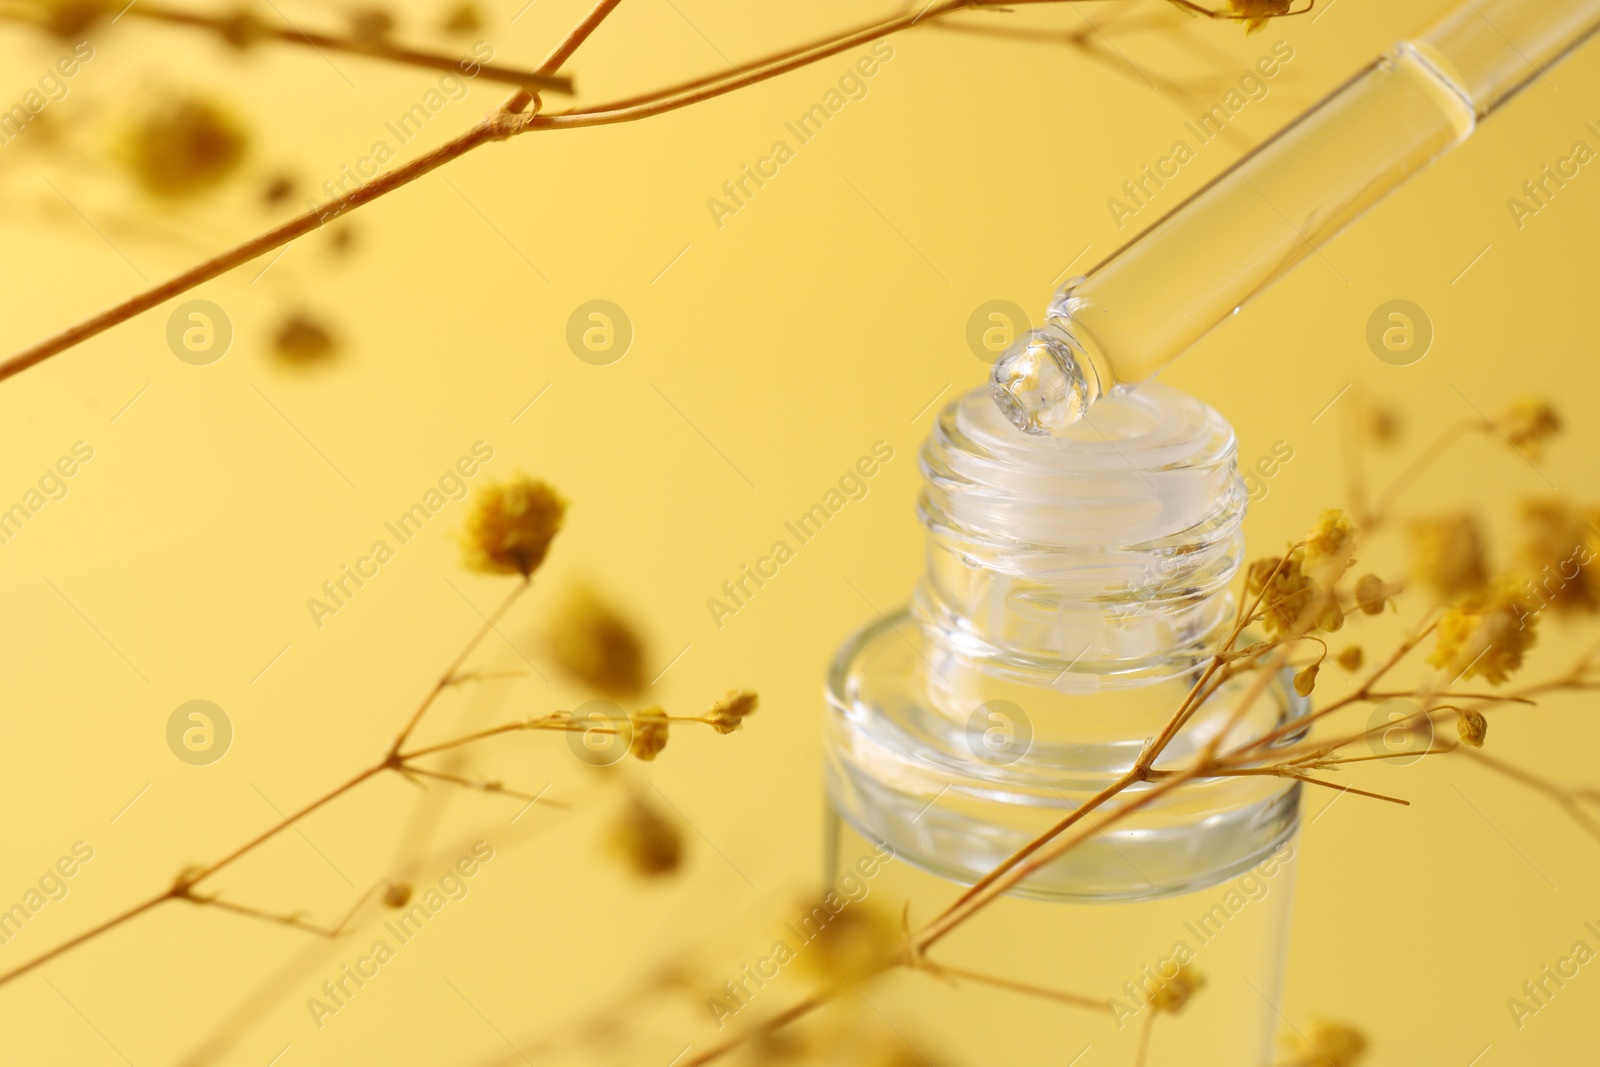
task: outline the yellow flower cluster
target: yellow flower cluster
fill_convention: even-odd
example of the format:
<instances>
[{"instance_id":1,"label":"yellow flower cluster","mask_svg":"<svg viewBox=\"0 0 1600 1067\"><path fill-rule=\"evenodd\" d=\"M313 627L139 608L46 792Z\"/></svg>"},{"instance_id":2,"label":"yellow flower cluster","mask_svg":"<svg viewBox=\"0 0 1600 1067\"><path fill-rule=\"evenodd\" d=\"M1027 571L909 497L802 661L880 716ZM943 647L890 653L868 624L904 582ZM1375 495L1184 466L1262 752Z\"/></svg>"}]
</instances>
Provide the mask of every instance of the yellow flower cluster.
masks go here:
<instances>
[{"instance_id":1,"label":"yellow flower cluster","mask_svg":"<svg viewBox=\"0 0 1600 1067\"><path fill-rule=\"evenodd\" d=\"M1261 596L1261 608L1268 631L1275 635L1298 635L1309 630L1337 631L1345 618L1334 588L1353 561L1356 531L1341 510L1325 510L1305 540L1284 557L1257 560L1247 568L1247 590Z\"/></svg>"},{"instance_id":2,"label":"yellow flower cluster","mask_svg":"<svg viewBox=\"0 0 1600 1067\"><path fill-rule=\"evenodd\" d=\"M1436 647L1428 662L1452 673L1457 679L1481 677L1493 685L1503 683L1510 673L1521 666L1526 652L1534 643L1536 634L1535 608L1518 580L1501 580L1489 592L1470 595L1450 608L1439 621Z\"/></svg>"},{"instance_id":3,"label":"yellow flower cluster","mask_svg":"<svg viewBox=\"0 0 1600 1067\"><path fill-rule=\"evenodd\" d=\"M527 577L543 562L552 541L561 528L567 504L545 482L519 475L509 482L488 486L479 492L465 527L464 544L467 567L489 573L517 573Z\"/></svg>"}]
</instances>

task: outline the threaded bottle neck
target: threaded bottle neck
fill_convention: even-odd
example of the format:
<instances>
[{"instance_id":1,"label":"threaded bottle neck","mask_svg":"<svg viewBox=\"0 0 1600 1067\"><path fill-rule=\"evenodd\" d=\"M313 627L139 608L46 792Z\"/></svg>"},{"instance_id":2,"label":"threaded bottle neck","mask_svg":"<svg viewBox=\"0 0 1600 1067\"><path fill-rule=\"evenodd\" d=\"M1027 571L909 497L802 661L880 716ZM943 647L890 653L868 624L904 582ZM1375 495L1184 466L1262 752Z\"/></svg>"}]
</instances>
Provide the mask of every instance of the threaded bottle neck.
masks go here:
<instances>
[{"instance_id":1,"label":"threaded bottle neck","mask_svg":"<svg viewBox=\"0 0 1600 1067\"><path fill-rule=\"evenodd\" d=\"M1217 412L1199 401L1155 382L1132 392L1117 392L1099 402L1085 419L1057 437L1018 434L981 389L955 400L943 411L920 459L925 481L918 512L929 533L927 568L913 607L935 643L978 671L1072 693L1146 683L1179 675L1203 654L1232 609L1229 583L1241 562L1245 493L1235 470L1235 434Z\"/></svg>"}]
</instances>

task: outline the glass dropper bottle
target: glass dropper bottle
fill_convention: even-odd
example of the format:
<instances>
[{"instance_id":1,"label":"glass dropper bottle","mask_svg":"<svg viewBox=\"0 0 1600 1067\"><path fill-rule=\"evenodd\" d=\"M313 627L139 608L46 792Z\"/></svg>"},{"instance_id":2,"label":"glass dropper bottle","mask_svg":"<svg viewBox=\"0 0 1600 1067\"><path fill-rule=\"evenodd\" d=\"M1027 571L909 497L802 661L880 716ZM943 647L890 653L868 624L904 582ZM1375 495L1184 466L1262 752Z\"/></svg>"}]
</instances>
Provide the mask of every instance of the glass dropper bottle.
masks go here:
<instances>
[{"instance_id":1,"label":"glass dropper bottle","mask_svg":"<svg viewBox=\"0 0 1600 1067\"><path fill-rule=\"evenodd\" d=\"M1418 37L1398 44L1089 272L1066 283L1048 308L1045 327L1023 334L992 368L991 396L1012 423L1027 434L1054 435L1078 420L1089 405L1114 389L1147 381L1217 325L1413 175L1469 137L1478 123L1600 29L1600 0L1467 0Z\"/></svg>"}]
</instances>

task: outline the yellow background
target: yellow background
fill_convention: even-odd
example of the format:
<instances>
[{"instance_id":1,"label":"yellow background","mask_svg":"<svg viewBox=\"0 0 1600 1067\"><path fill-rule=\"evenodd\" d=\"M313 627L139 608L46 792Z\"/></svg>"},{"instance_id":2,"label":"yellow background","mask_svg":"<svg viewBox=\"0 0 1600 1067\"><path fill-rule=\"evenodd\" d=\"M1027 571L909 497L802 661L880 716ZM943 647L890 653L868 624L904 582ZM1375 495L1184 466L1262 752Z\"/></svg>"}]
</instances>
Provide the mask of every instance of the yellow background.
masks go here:
<instances>
[{"instance_id":1,"label":"yellow background","mask_svg":"<svg viewBox=\"0 0 1600 1067\"><path fill-rule=\"evenodd\" d=\"M476 484L522 470L550 479L573 501L568 525L532 596L484 648L483 664L513 670L527 657L549 678L451 694L432 726L567 707L583 697L548 665L539 626L564 588L587 579L630 607L650 633L651 701L691 713L733 685L759 689L763 708L739 735L678 730L660 762L629 775L654 782L688 822L689 865L674 881L640 889L602 852L602 825L617 796L548 736L485 747L475 768L575 805L523 815L505 798L453 794L434 838L438 869L475 835L504 843L463 900L319 1033L303 1002L370 938L319 948L225 1062L302 1064L483 1062L610 998L646 965L708 940L746 961L768 940L751 915L807 885L820 850L819 725L822 668L850 629L905 599L920 569L916 451L939 405L983 378L964 336L969 313L992 298L1039 310L1069 263L1082 269L1123 241L1104 203L1279 38L1296 52L1272 86L1135 221L1145 223L1446 4L1341 1L1247 38L1237 26L1178 19L1157 3L1045 7L964 19L974 25L1035 28L1046 41L1009 41L927 27L893 39L893 61L720 230L705 203L836 83L858 51L697 107L633 125L537 134L486 148L349 218L354 250L342 259L321 233L197 290L229 313L234 350L208 368L180 363L163 340L170 303L0 386L0 503L10 504L79 439L96 455L0 554L5 740L0 756L0 904L15 900L78 839L96 856L0 956L8 967L221 854L374 757L506 584L462 571L454 536L467 507L453 503L320 630L304 604L479 439L496 450ZM1550 490L1595 499L1594 244L1600 233L1600 180L1589 167L1519 232L1504 203L1600 119L1600 53L1591 47L1539 80L1467 143L1323 250L1283 282L1184 356L1163 379L1208 400L1235 424L1244 462L1288 441L1295 453L1247 520L1255 552L1269 552L1342 497L1338 406L1312 421L1350 382L1404 406L1406 439L1370 464L1375 483L1449 423L1530 392L1554 397L1568 430L1534 468L1498 441L1474 437L1406 497L1408 511L1471 500L1489 516L1503 555L1516 497ZM1600 849L1543 799L1472 767L1435 760L1405 770L1369 764L1350 780L1412 799L1409 810L1350 797L1304 833L1285 1014L1350 1019L1373 1037L1375 1065L1578 1063L1591 1054L1600 980L1588 967L1519 1033L1504 1002L1600 921ZM94 37L96 55L46 113L72 150L45 151L42 124L0 149L5 349L18 348L277 220L256 195L264 176L286 167L314 185L357 157L438 79L366 60L268 44L243 57L197 34L126 20ZM306 942L300 933L172 904L0 990L0 1045L5 1063L173 1064ZM756 7L713 0L628 0L571 64L585 105L710 71L867 16L848 3ZM232 899L329 918L388 869L420 795L406 782L382 779L312 818L216 881ZM169 209L142 200L105 152L131 101L167 87L200 89L237 109L255 132L247 173L213 197ZM896 457L748 606L716 628L705 604L879 439ZM1490 748L1561 781L1593 780L1597 730L1584 697L1494 716ZM582 8L565 0L538 0L521 15L499 2L481 34L503 62L532 66ZM1395 297L1420 303L1438 330L1428 358L1406 369L1379 363L1363 341L1371 309ZM163 740L169 713L195 697L226 708L237 734L225 760L199 769L175 760ZM610 367L581 363L563 339L571 310L598 297L625 307L636 331L630 352ZM285 370L266 342L281 314L304 307L333 323L343 343L336 363ZM11 26L1 34L4 101L19 98L64 46ZM435 144L499 101L503 89L480 81L432 120L419 143ZM1550 623L1528 678L1564 666L1584 636ZM418 5L400 13L402 32L424 40L440 12ZM1047 1027L1037 1037L1065 1063L1083 1042ZM1136 67L1190 84L1188 100L1155 91ZM335 9L284 5L297 24L333 25ZM1376 545L1362 563L1394 574L1402 554ZM1093 23L1100 60L1062 43ZM691 1028L654 1038L666 1065ZM996 944L996 970L1029 946Z\"/></svg>"}]
</instances>

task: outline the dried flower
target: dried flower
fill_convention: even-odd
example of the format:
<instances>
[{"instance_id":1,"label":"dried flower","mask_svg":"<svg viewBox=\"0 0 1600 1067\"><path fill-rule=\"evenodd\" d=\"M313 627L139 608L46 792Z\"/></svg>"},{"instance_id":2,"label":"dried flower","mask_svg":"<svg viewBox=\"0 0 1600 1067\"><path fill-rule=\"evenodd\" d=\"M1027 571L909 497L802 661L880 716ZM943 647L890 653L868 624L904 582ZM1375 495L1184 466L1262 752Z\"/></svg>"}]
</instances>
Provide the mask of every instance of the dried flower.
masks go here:
<instances>
[{"instance_id":1,"label":"dried flower","mask_svg":"<svg viewBox=\"0 0 1600 1067\"><path fill-rule=\"evenodd\" d=\"M1309 1038L1305 1040L1307 1056L1304 1061L1308 1067L1356 1067L1368 1049L1368 1041L1358 1030L1344 1024L1321 1022L1314 1027Z\"/></svg>"},{"instance_id":2,"label":"dried flower","mask_svg":"<svg viewBox=\"0 0 1600 1067\"><path fill-rule=\"evenodd\" d=\"M1537 595L1560 612L1594 612L1600 605L1600 570L1596 550L1600 545L1600 536L1591 518L1560 498L1551 498L1523 501L1520 515L1529 534L1521 549L1522 559L1534 578Z\"/></svg>"},{"instance_id":3,"label":"dried flower","mask_svg":"<svg viewBox=\"0 0 1600 1067\"><path fill-rule=\"evenodd\" d=\"M1417 519L1410 524L1414 576L1430 587L1442 598L1449 599L1464 593L1482 590L1488 579L1484 542L1477 519L1467 511Z\"/></svg>"},{"instance_id":4,"label":"dried flower","mask_svg":"<svg viewBox=\"0 0 1600 1067\"><path fill-rule=\"evenodd\" d=\"M632 730L632 739L629 750L631 754L644 761L652 761L667 745L669 725L667 717L659 707L639 712L631 716Z\"/></svg>"},{"instance_id":5,"label":"dried flower","mask_svg":"<svg viewBox=\"0 0 1600 1067\"><path fill-rule=\"evenodd\" d=\"M1515 402L1497 421L1497 427L1514 447L1528 453L1535 458L1539 457L1545 439L1559 431L1562 425L1558 414L1552 405L1545 401L1535 398L1524 398Z\"/></svg>"},{"instance_id":6,"label":"dried flower","mask_svg":"<svg viewBox=\"0 0 1600 1067\"><path fill-rule=\"evenodd\" d=\"M807 930L819 927L819 933L807 946L801 957L807 969L827 980L857 982L872 976L895 962L904 948L901 929L887 913L865 902L852 902L835 892L829 892L821 900L813 901L801 922Z\"/></svg>"},{"instance_id":7,"label":"dried flower","mask_svg":"<svg viewBox=\"0 0 1600 1067\"><path fill-rule=\"evenodd\" d=\"M1301 569L1302 549L1296 548L1287 558L1271 558L1254 561L1247 570L1247 589L1251 594L1261 594L1261 609L1267 630L1276 636L1300 635L1303 630L1321 629L1331 632L1338 630L1343 624L1343 613L1336 596L1319 590Z\"/></svg>"},{"instance_id":8,"label":"dried flower","mask_svg":"<svg viewBox=\"0 0 1600 1067\"><path fill-rule=\"evenodd\" d=\"M395 20L388 11L377 7L358 8L349 13L352 39L371 46L380 43L390 36L395 27Z\"/></svg>"},{"instance_id":9,"label":"dried flower","mask_svg":"<svg viewBox=\"0 0 1600 1067\"><path fill-rule=\"evenodd\" d=\"M294 176L284 173L277 173L270 177L262 188L262 200L269 205L275 205L283 202L294 194L296 186Z\"/></svg>"},{"instance_id":10,"label":"dried flower","mask_svg":"<svg viewBox=\"0 0 1600 1067\"><path fill-rule=\"evenodd\" d=\"M315 319L305 314L295 314L288 317L279 327L274 337L274 352L283 362L302 366L317 363L328 359L337 351L337 343L330 331Z\"/></svg>"},{"instance_id":11,"label":"dried flower","mask_svg":"<svg viewBox=\"0 0 1600 1067\"><path fill-rule=\"evenodd\" d=\"M704 719L720 734L727 734L741 728L742 720L754 712L758 704L758 694L749 690L731 690L728 694L713 704Z\"/></svg>"},{"instance_id":12,"label":"dried flower","mask_svg":"<svg viewBox=\"0 0 1600 1067\"><path fill-rule=\"evenodd\" d=\"M1151 996L1151 1006L1155 1011L1176 1014L1182 1011L1197 992L1206 984L1204 976L1185 965L1180 965L1172 976L1164 980Z\"/></svg>"},{"instance_id":13,"label":"dried flower","mask_svg":"<svg viewBox=\"0 0 1600 1067\"><path fill-rule=\"evenodd\" d=\"M1345 670L1353 672L1359 670L1364 662L1364 651L1359 645L1349 645L1339 653L1336 660L1340 667Z\"/></svg>"},{"instance_id":14,"label":"dried flower","mask_svg":"<svg viewBox=\"0 0 1600 1067\"><path fill-rule=\"evenodd\" d=\"M1500 684L1522 664L1525 652L1534 644L1536 619L1533 606L1522 589L1522 583L1503 579L1490 593L1471 595L1448 610L1439 622L1437 645L1429 660L1432 665L1448 670L1459 678L1482 677L1492 684Z\"/></svg>"},{"instance_id":15,"label":"dried flower","mask_svg":"<svg viewBox=\"0 0 1600 1067\"><path fill-rule=\"evenodd\" d=\"M1479 711L1468 709L1458 710L1457 727L1458 733L1462 742L1474 748L1482 748L1487 732L1487 720Z\"/></svg>"},{"instance_id":16,"label":"dried flower","mask_svg":"<svg viewBox=\"0 0 1600 1067\"><path fill-rule=\"evenodd\" d=\"M86 31L112 12L109 3L104 0L51 0L44 7L44 27L52 34L63 41L81 41L86 35Z\"/></svg>"},{"instance_id":17,"label":"dried flower","mask_svg":"<svg viewBox=\"0 0 1600 1067\"><path fill-rule=\"evenodd\" d=\"M559 665L578 680L608 695L621 696L635 693L644 687L644 643L633 626L625 617L587 588L579 588L571 593L557 614L549 638L552 654Z\"/></svg>"},{"instance_id":18,"label":"dried flower","mask_svg":"<svg viewBox=\"0 0 1600 1067\"><path fill-rule=\"evenodd\" d=\"M484 23L478 8L469 0L459 3L448 11L441 23L441 30L448 34L466 34L478 31Z\"/></svg>"},{"instance_id":19,"label":"dried flower","mask_svg":"<svg viewBox=\"0 0 1600 1067\"><path fill-rule=\"evenodd\" d=\"M1314 688L1319 669L1320 663L1313 663L1295 674L1293 680L1295 690L1301 696L1309 696Z\"/></svg>"},{"instance_id":20,"label":"dried flower","mask_svg":"<svg viewBox=\"0 0 1600 1067\"><path fill-rule=\"evenodd\" d=\"M679 830L642 797L634 795L613 824L609 839L612 851L622 859L634 873L647 878L661 877L680 869L683 855L683 840Z\"/></svg>"},{"instance_id":21,"label":"dried flower","mask_svg":"<svg viewBox=\"0 0 1600 1067\"><path fill-rule=\"evenodd\" d=\"M1271 18L1287 14L1290 10L1291 0L1228 0L1228 10L1230 17L1246 22L1246 33L1254 33L1262 29Z\"/></svg>"},{"instance_id":22,"label":"dried flower","mask_svg":"<svg viewBox=\"0 0 1600 1067\"><path fill-rule=\"evenodd\" d=\"M1388 445L1399 439L1402 427L1401 416L1396 409L1372 403L1365 411L1367 432L1373 441L1381 445Z\"/></svg>"},{"instance_id":23,"label":"dried flower","mask_svg":"<svg viewBox=\"0 0 1600 1067\"><path fill-rule=\"evenodd\" d=\"M180 198L207 191L224 181L244 159L249 137L236 119L217 105L195 95L163 99L136 118L123 140L121 156L146 192L162 198Z\"/></svg>"},{"instance_id":24,"label":"dried flower","mask_svg":"<svg viewBox=\"0 0 1600 1067\"><path fill-rule=\"evenodd\" d=\"M410 900L413 892L412 887L409 883L401 882L389 882L386 887L382 899L383 904L387 907L397 910L404 907Z\"/></svg>"},{"instance_id":25,"label":"dried flower","mask_svg":"<svg viewBox=\"0 0 1600 1067\"><path fill-rule=\"evenodd\" d=\"M1403 590L1403 586L1396 584L1390 585L1374 574L1366 574L1358 580L1355 587L1355 597L1356 605L1362 613L1371 616L1381 614L1387 604L1399 593Z\"/></svg>"},{"instance_id":26,"label":"dried flower","mask_svg":"<svg viewBox=\"0 0 1600 1067\"><path fill-rule=\"evenodd\" d=\"M1333 588L1354 561L1353 556L1356 539L1356 530L1340 509L1328 509L1323 511L1305 541L1301 566L1302 571L1323 589Z\"/></svg>"},{"instance_id":27,"label":"dried flower","mask_svg":"<svg viewBox=\"0 0 1600 1067\"><path fill-rule=\"evenodd\" d=\"M508 482L488 486L478 492L464 532L466 564L471 569L489 573L517 573L527 577L543 562L552 541L561 528L566 504L547 483L519 474Z\"/></svg>"},{"instance_id":28,"label":"dried flower","mask_svg":"<svg viewBox=\"0 0 1600 1067\"><path fill-rule=\"evenodd\" d=\"M223 16L219 29L222 37L233 47L241 50L247 48L268 35L268 26L248 8L241 7Z\"/></svg>"}]
</instances>

